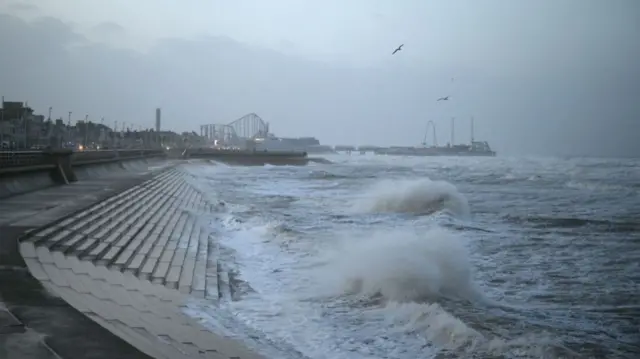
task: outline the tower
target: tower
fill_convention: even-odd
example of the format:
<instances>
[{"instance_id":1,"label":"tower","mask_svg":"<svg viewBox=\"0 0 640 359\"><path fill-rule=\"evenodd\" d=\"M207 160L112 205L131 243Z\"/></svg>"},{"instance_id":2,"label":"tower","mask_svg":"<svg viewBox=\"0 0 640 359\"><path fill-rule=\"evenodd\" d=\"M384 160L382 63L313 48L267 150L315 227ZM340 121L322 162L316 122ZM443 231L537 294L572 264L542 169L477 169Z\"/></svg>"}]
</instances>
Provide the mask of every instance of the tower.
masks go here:
<instances>
[{"instance_id":1,"label":"tower","mask_svg":"<svg viewBox=\"0 0 640 359\"><path fill-rule=\"evenodd\" d=\"M161 110L160 108L156 108L156 113L155 126L155 130L156 132L160 132L161 124Z\"/></svg>"}]
</instances>

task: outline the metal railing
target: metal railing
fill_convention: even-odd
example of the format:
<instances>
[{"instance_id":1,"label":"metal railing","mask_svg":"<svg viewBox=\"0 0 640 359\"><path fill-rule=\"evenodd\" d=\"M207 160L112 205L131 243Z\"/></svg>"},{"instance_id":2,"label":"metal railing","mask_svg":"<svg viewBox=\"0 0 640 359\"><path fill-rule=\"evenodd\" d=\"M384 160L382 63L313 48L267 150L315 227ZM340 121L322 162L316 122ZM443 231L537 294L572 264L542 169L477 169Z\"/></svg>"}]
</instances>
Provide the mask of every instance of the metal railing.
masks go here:
<instances>
[{"instance_id":1,"label":"metal railing","mask_svg":"<svg viewBox=\"0 0 640 359\"><path fill-rule=\"evenodd\" d=\"M9 168L44 165L49 164L48 158L44 152L40 151L0 151L0 168Z\"/></svg>"}]
</instances>

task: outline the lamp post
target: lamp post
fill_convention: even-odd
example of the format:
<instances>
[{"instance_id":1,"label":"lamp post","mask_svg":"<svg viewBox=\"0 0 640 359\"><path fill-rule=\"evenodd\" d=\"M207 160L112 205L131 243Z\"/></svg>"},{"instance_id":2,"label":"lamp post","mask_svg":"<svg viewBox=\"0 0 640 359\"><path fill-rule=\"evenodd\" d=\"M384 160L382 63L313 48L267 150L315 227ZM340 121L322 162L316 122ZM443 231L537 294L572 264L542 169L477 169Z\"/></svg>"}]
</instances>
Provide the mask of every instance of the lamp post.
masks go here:
<instances>
[{"instance_id":1,"label":"lamp post","mask_svg":"<svg viewBox=\"0 0 640 359\"><path fill-rule=\"evenodd\" d=\"M84 143L83 147L86 151L88 140L88 115L89 114L85 115L84 124Z\"/></svg>"},{"instance_id":2,"label":"lamp post","mask_svg":"<svg viewBox=\"0 0 640 359\"><path fill-rule=\"evenodd\" d=\"M24 140L24 148L28 150L28 129L27 122L24 117L24 113L26 110L27 103L25 103L25 104L20 110L20 120L23 126Z\"/></svg>"},{"instance_id":3,"label":"lamp post","mask_svg":"<svg viewBox=\"0 0 640 359\"><path fill-rule=\"evenodd\" d=\"M112 133L113 144L112 147L115 148L117 143L118 129L118 121L114 121L114 126L112 131L113 135Z\"/></svg>"},{"instance_id":4,"label":"lamp post","mask_svg":"<svg viewBox=\"0 0 640 359\"><path fill-rule=\"evenodd\" d=\"M47 130L46 138L47 146L50 146L51 144L52 122L51 124L52 105L48 109L47 128L46 126ZM41 141L40 137L41 137L42 128L41 127L38 133L38 145L41 145Z\"/></svg>"},{"instance_id":5,"label":"lamp post","mask_svg":"<svg viewBox=\"0 0 640 359\"><path fill-rule=\"evenodd\" d=\"M70 139L68 135L70 135L71 129L71 119L72 111L68 111L68 119L65 134L64 147L66 147L66 144L71 141L69 141Z\"/></svg>"},{"instance_id":6,"label":"lamp post","mask_svg":"<svg viewBox=\"0 0 640 359\"><path fill-rule=\"evenodd\" d=\"M104 125L105 118L103 117L101 117L100 125L99 144L101 149L104 145L105 137L106 137L106 133Z\"/></svg>"}]
</instances>

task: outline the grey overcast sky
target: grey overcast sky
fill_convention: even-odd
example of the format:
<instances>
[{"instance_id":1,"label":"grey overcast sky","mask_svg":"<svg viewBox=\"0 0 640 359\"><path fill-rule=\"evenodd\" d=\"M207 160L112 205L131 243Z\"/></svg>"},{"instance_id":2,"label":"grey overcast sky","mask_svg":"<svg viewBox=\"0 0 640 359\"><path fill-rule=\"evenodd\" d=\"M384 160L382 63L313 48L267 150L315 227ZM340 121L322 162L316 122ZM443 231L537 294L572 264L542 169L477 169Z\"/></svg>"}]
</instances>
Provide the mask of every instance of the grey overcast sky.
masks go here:
<instances>
[{"instance_id":1,"label":"grey overcast sky","mask_svg":"<svg viewBox=\"0 0 640 359\"><path fill-rule=\"evenodd\" d=\"M253 111L271 123L271 130L281 136L315 136L327 144L411 145L421 143L428 119L436 123L440 145L450 140L450 117L456 117L456 142L469 141L469 116L476 117L476 138L488 140L501 154L640 156L640 0L307 0L134 0L0 0L0 93L8 100L25 100L43 114L52 105L56 116L91 117L152 127L155 106L163 109L163 127L175 130L197 130L200 124L229 122ZM404 50L391 57L391 50L403 42ZM436 102L437 97L451 95L450 102Z\"/></svg>"}]
</instances>

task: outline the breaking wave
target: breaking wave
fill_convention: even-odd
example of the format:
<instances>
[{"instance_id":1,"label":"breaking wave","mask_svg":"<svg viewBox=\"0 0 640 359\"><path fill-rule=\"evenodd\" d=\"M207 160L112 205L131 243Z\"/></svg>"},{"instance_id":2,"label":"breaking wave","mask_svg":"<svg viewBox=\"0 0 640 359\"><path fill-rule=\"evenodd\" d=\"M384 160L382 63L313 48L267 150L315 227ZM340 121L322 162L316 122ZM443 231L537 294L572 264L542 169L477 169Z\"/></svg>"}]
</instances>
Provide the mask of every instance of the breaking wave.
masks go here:
<instances>
[{"instance_id":1,"label":"breaking wave","mask_svg":"<svg viewBox=\"0 0 640 359\"><path fill-rule=\"evenodd\" d=\"M461 240L448 231L437 228L420 234L415 232L395 231L377 233L365 239L356 239L342 244L332 253L328 253L328 281L338 285L335 289L347 294L362 294L370 296L381 296L387 300L402 302L413 301L420 302L436 300L441 297L475 300L482 298L472 281L472 272L467 252Z\"/></svg>"},{"instance_id":2,"label":"breaking wave","mask_svg":"<svg viewBox=\"0 0 640 359\"><path fill-rule=\"evenodd\" d=\"M570 353L570 351L544 333L531 334L527 337L517 336L508 339L485 331L478 322L491 307L507 307L507 305L494 301L486 296L472 280L473 269L463 239L444 229L436 228L422 233L418 233L399 230L379 232L366 238L352 238L332 251L324 254L324 267L319 270L322 277L319 283L326 285L330 296L343 298L352 307L361 307L366 315L381 318L391 331L417 335L425 340L434 350L452 358L462 355L484 355L497 356L518 354L525 357L556 357L555 352ZM460 317L457 312L466 313L475 319Z\"/></svg>"},{"instance_id":3,"label":"breaking wave","mask_svg":"<svg viewBox=\"0 0 640 359\"><path fill-rule=\"evenodd\" d=\"M355 205L355 210L369 212L384 212L407 213L422 215L445 211L458 216L467 216L469 212L468 201L457 189L453 184L443 181L433 181L429 179L412 179L410 180L384 180L369 188L364 197L359 199Z\"/></svg>"},{"instance_id":4,"label":"breaking wave","mask_svg":"<svg viewBox=\"0 0 640 359\"><path fill-rule=\"evenodd\" d=\"M304 255L311 262L297 263L302 259L281 255L282 247L271 247L273 235L280 237L290 230L285 222L261 221L239 222L232 213L222 214L216 227L223 230L223 243L241 249L251 247L252 251L242 250L245 279L257 285L256 292L242 295L242 300L229 307L239 319L289 353L300 352L295 357L365 358L350 351L349 347L368 348L370 337L378 329L385 335L371 352L386 358L385 351L394 347L414 354L422 351L426 357L456 358L480 355L534 357L558 357L571 352L543 333L520 335L499 335L482 327L483 313L494 304L473 281L473 269L464 239L455 233L439 227L419 232L403 229L362 232L362 236L351 232L343 232L326 244L331 248ZM347 341L332 329L337 325L349 333L356 333ZM280 294L283 285L295 288L296 294ZM291 266L280 267L287 261ZM283 311L280 306L292 309ZM408 341L406 335L415 338Z\"/></svg>"}]
</instances>

